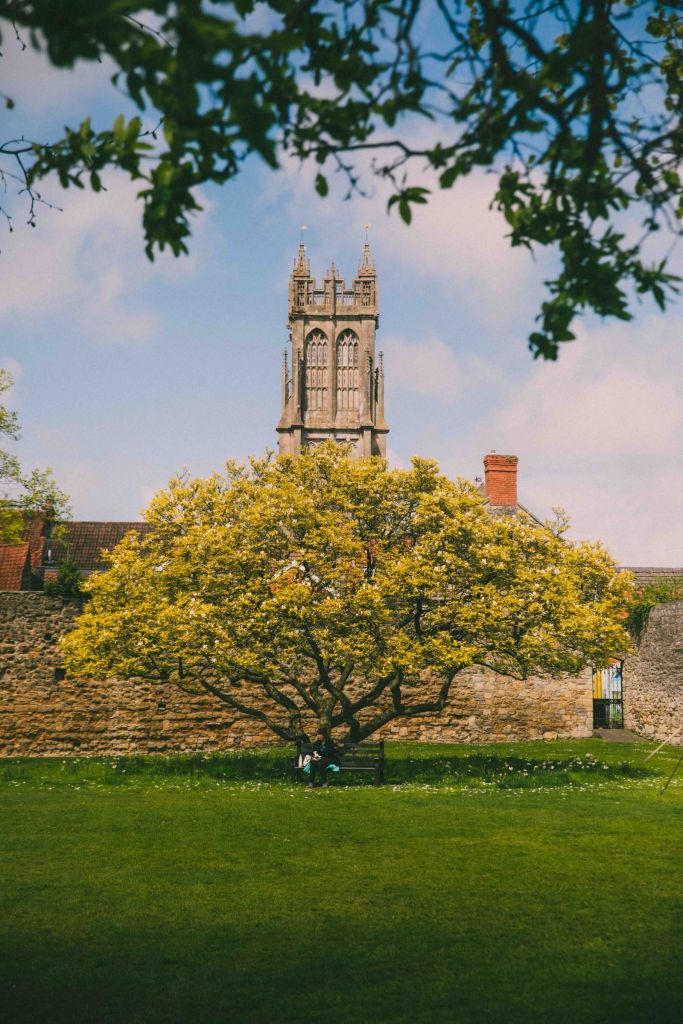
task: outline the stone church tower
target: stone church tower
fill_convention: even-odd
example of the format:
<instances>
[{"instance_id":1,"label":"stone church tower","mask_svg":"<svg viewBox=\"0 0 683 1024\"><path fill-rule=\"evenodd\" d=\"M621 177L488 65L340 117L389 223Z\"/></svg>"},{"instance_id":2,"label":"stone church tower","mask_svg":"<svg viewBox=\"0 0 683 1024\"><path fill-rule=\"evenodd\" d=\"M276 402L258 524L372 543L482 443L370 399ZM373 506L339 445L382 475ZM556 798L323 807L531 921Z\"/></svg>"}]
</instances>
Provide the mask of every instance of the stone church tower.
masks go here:
<instances>
[{"instance_id":1,"label":"stone church tower","mask_svg":"<svg viewBox=\"0 0 683 1024\"><path fill-rule=\"evenodd\" d=\"M386 437L388 430L384 417L384 374L382 353L376 358L375 337L379 319L375 267L366 241L358 273L350 289L337 274L333 263L319 287L311 275L305 247L301 241L290 280L288 326L292 351L285 350L282 371L282 413L277 427L280 454L298 454L304 446L317 444L327 439L353 443L355 456L386 455Z\"/></svg>"}]
</instances>

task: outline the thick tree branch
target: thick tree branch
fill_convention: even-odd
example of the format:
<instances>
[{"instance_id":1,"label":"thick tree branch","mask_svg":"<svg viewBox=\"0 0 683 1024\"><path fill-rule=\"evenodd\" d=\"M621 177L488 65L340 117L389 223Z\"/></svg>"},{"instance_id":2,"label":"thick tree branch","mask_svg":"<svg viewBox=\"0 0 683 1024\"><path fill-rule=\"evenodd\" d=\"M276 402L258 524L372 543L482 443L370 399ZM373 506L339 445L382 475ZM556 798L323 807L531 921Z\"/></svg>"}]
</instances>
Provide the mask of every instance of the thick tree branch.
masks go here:
<instances>
[{"instance_id":1,"label":"thick tree branch","mask_svg":"<svg viewBox=\"0 0 683 1024\"><path fill-rule=\"evenodd\" d=\"M293 742L299 738L300 734L295 730L282 725L261 709L257 707L243 703L232 695L227 693L206 679L201 681L202 687L207 691L227 705L246 717L262 722L276 735L285 740Z\"/></svg>"}]
</instances>

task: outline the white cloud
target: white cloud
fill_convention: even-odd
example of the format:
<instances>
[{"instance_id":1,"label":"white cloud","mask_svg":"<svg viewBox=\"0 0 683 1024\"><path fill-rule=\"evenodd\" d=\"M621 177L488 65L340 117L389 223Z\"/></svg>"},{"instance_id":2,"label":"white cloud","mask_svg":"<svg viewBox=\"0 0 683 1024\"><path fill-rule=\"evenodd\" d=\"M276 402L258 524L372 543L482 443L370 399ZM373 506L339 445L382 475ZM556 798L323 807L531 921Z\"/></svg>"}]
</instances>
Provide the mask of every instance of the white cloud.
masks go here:
<instances>
[{"instance_id":1,"label":"white cloud","mask_svg":"<svg viewBox=\"0 0 683 1024\"><path fill-rule=\"evenodd\" d=\"M23 50L8 22L3 20L1 24L2 30L2 59L3 91L9 94L15 102L15 109L8 113L8 121L13 128L26 114L43 116L54 111L68 120L87 116L89 105L95 95L104 90L111 90L110 76L115 68L106 57L101 63L80 61L74 69L53 67L43 52L35 51L30 44ZM21 124L22 131L31 136L25 124ZM28 33L21 32L28 44Z\"/></svg>"},{"instance_id":2,"label":"white cloud","mask_svg":"<svg viewBox=\"0 0 683 1024\"><path fill-rule=\"evenodd\" d=\"M106 193L71 190L59 195L64 207L63 212L42 210L35 229L24 228L13 233L3 244L3 287L0 293L0 317L19 314L23 319L67 314L78 328L97 344L142 344L159 329L160 317L147 303L144 290L154 278L194 274L203 258L205 237L201 229L195 238L192 254L177 261L166 253L151 263L144 254L141 224L142 207L136 196L139 186L125 178L123 174L115 173L108 176Z\"/></svg>"},{"instance_id":3,"label":"white cloud","mask_svg":"<svg viewBox=\"0 0 683 1024\"><path fill-rule=\"evenodd\" d=\"M134 188L117 176L106 193L72 192L64 194L64 212L42 211L36 229L17 230L3 247L3 289L0 295L0 316L17 313L23 317L46 317L67 311L96 342L131 340L131 319L140 316L145 329L135 339L144 340L154 326L154 317L141 306L136 309L141 281L150 277L143 263L139 205L135 201Z\"/></svg>"},{"instance_id":4,"label":"white cloud","mask_svg":"<svg viewBox=\"0 0 683 1024\"><path fill-rule=\"evenodd\" d=\"M391 383L392 390L402 390L443 400L453 400L461 391L464 380L463 371L453 350L438 338L433 337L417 343L410 343L400 338L387 338L381 343L387 359L387 370Z\"/></svg>"},{"instance_id":5,"label":"white cloud","mask_svg":"<svg viewBox=\"0 0 683 1024\"><path fill-rule=\"evenodd\" d=\"M659 460L652 464L634 461L630 466L603 464L590 471L577 464L556 465L554 472L549 460L530 464L523 459L520 465L520 486L522 498L535 511L546 514L551 504L563 506L569 513L572 523L571 537L603 541L621 565L652 565L680 567L683 563L683 477L680 466L669 469Z\"/></svg>"},{"instance_id":6,"label":"white cloud","mask_svg":"<svg viewBox=\"0 0 683 1024\"><path fill-rule=\"evenodd\" d=\"M520 248L512 249L506 236L510 230L502 215L489 207L495 191L497 176L476 170L448 191L440 188L436 173L414 167L409 182L432 189L426 205L414 206L412 223L407 227L394 209L387 213L387 201L393 190L387 182L372 176L369 156L355 155L354 161L368 194L345 203L341 201L348 183L334 175L330 179L330 198L318 199L313 182L318 169L313 163L301 165L293 159L284 162L282 170L264 178L261 200L265 205L280 204L285 197L291 215L315 227L314 235L347 237L354 228L360 240L364 222L372 222L372 244L412 274L448 286L463 304L475 309L478 317L494 324L506 323L512 315L533 309L546 256L534 262L528 252ZM420 131L406 140L419 147L430 140ZM317 253L315 240L310 247L314 263L329 257L328 252Z\"/></svg>"},{"instance_id":7,"label":"white cloud","mask_svg":"<svg viewBox=\"0 0 683 1024\"><path fill-rule=\"evenodd\" d=\"M524 385L517 390L508 406L498 416L496 426L504 444L506 439L523 438L530 452L552 450L556 456L590 462L635 457L661 458L675 450L683 427L683 401L679 382L683 373L682 322L672 314L667 321L658 317L644 318L637 326L615 325L577 332L577 340L562 351L559 366L552 363L536 364ZM650 340L657 334L656 347Z\"/></svg>"},{"instance_id":8,"label":"white cloud","mask_svg":"<svg viewBox=\"0 0 683 1024\"><path fill-rule=\"evenodd\" d=\"M501 367L457 346L461 354L457 355L453 347L458 341L454 338L452 345L437 337L433 336L417 342L411 342L399 337L390 337L382 340L381 347L385 354L385 368L388 389L392 395L396 392L403 392L425 398L442 405L452 403L462 398L467 391L486 388L487 397L492 398L508 383Z\"/></svg>"},{"instance_id":9,"label":"white cloud","mask_svg":"<svg viewBox=\"0 0 683 1024\"><path fill-rule=\"evenodd\" d=\"M71 506L76 520L82 516L81 509L88 509L84 518L96 520L138 520L154 495L166 485L170 472L166 476L155 466L143 458L136 458L128 453L122 453L118 456L111 456L105 461L88 456L76 440L70 437L66 448L58 442L44 445L42 462L52 462L58 484L69 496Z\"/></svg>"},{"instance_id":10,"label":"white cloud","mask_svg":"<svg viewBox=\"0 0 683 1024\"><path fill-rule=\"evenodd\" d=\"M9 357L0 357L0 369L6 371L11 375L12 383L9 388L0 394L0 403L5 407L16 412L20 406L17 384L24 372L24 368L20 362L14 358Z\"/></svg>"},{"instance_id":11,"label":"white cloud","mask_svg":"<svg viewBox=\"0 0 683 1024\"><path fill-rule=\"evenodd\" d=\"M400 470L405 470L409 468L409 461L407 460L399 453L396 450L389 446L387 449L386 458L391 469Z\"/></svg>"},{"instance_id":12,"label":"white cloud","mask_svg":"<svg viewBox=\"0 0 683 1024\"><path fill-rule=\"evenodd\" d=\"M396 255L406 267L420 274L449 284L471 304L476 304L481 317L494 321L507 320L514 309L528 306L529 300L525 290L531 286L531 276L540 274L538 267L534 267L528 254L519 249L512 249L506 236L508 230L502 215L488 208L495 188L495 177L482 173L474 173L451 190L435 190L427 205L415 209L411 226L407 226L394 215L377 220L378 235L384 248Z\"/></svg>"},{"instance_id":13,"label":"white cloud","mask_svg":"<svg viewBox=\"0 0 683 1024\"><path fill-rule=\"evenodd\" d=\"M603 540L622 564L682 565L683 557L683 393L679 383L683 377L683 316L670 314L666 317L645 317L638 323L603 326L581 331L577 340L566 347L558 364L531 364L524 380L491 407L491 413L455 440L451 463L491 449L519 455L519 488L521 500L543 517L556 504L567 509L573 521L573 536Z\"/></svg>"},{"instance_id":14,"label":"white cloud","mask_svg":"<svg viewBox=\"0 0 683 1024\"><path fill-rule=\"evenodd\" d=\"M16 382L24 373L24 369L21 363L16 359L7 355L6 357L0 357L0 369L8 371Z\"/></svg>"}]
</instances>

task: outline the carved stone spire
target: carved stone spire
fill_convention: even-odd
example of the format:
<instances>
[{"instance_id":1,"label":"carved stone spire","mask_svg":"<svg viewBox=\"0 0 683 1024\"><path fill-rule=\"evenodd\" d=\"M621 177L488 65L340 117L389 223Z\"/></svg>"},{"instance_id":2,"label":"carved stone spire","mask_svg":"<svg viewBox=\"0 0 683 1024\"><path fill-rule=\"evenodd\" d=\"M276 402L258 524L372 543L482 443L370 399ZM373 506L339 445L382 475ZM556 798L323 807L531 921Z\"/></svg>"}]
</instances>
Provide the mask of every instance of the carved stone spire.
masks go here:
<instances>
[{"instance_id":1,"label":"carved stone spire","mask_svg":"<svg viewBox=\"0 0 683 1024\"><path fill-rule=\"evenodd\" d=\"M384 360L383 351L379 352L378 366L376 372L376 409L375 424L377 428L386 429L386 424L384 406L384 386L385 382L384 369Z\"/></svg>"},{"instance_id":2,"label":"carved stone spire","mask_svg":"<svg viewBox=\"0 0 683 1024\"><path fill-rule=\"evenodd\" d=\"M288 355L286 347L283 352L282 375L281 387L282 389L282 414L284 415L286 411L289 399L289 378Z\"/></svg>"},{"instance_id":3,"label":"carved stone spire","mask_svg":"<svg viewBox=\"0 0 683 1024\"><path fill-rule=\"evenodd\" d=\"M293 275L306 277L310 276L310 262L306 256L306 248L302 238L299 244L297 257L294 263Z\"/></svg>"},{"instance_id":4,"label":"carved stone spire","mask_svg":"<svg viewBox=\"0 0 683 1024\"><path fill-rule=\"evenodd\" d=\"M365 224L366 234L362 257L359 263L358 272L359 276L375 276L376 272L374 261L372 260L368 235L369 225Z\"/></svg>"},{"instance_id":5,"label":"carved stone spire","mask_svg":"<svg viewBox=\"0 0 683 1024\"><path fill-rule=\"evenodd\" d=\"M282 368L281 373L281 414L278 426L278 430L287 429L291 428L293 418L292 401L292 377L290 377L288 351L286 347L283 352Z\"/></svg>"}]
</instances>

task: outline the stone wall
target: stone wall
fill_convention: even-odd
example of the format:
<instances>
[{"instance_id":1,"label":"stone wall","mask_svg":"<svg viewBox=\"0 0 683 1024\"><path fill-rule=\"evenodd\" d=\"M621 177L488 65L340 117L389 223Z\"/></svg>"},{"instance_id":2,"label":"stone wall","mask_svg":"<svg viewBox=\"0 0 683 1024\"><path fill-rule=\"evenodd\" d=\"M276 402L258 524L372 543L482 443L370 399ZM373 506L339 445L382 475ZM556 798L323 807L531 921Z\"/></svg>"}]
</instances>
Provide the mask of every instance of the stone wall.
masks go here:
<instances>
[{"instance_id":1,"label":"stone wall","mask_svg":"<svg viewBox=\"0 0 683 1024\"><path fill-rule=\"evenodd\" d=\"M645 736L662 740L671 735L678 727L683 726L683 601L653 607L637 650L624 661L624 700L625 726ZM680 732L673 742L683 743L683 737Z\"/></svg>"},{"instance_id":2,"label":"stone wall","mask_svg":"<svg viewBox=\"0 0 683 1024\"><path fill-rule=\"evenodd\" d=\"M592 678L589 668L578 678L513 680L485 669L473 667L464 671L453 686L448 704L439 717L427 716L394 723L383 731L385 738L431 742L494 742L543 738L548 739L583 737L592 735Z\"/></svg>"},{"instance_id":3,"label":"stone wall","mask_svg":"<svg viewBox=\"0 0 683 1024\"><path fill-rule=\"evenodd\" d=\"M58 638L71 628L80 611L79 603L37 593L0 593L0 756L85 754L166 753L195 750L204 751L273 744L276 738L257 722L242 718L210 696L188 696L177 689L139 681L59 679ZM453 689L449 703L439 718L423 717L396 723L382 731L386 739L471 742L588 736L592 729L592 689L589 671L577 679L513 681L475 667L463 673Z\"/></svg>"},{"instance_id":4,"label":"stone wall","mask_svg":"<svg viewBox=\"0 0 683 1024\"><path fill-rule=\"evenodd\" d=\"M271 742L271 735L249 720L236 720L236 714L209 696L189 697L174 687L157 686L143 681L58 679L60 662L57 641L69 629L80 612L80 603L38 593L18 593L0 593L0 756L87 754L164 753L195 750L212 750Z\"/></svg>"}]
</instances>

